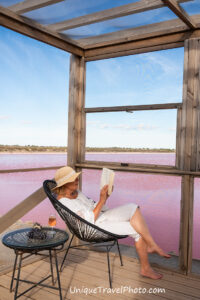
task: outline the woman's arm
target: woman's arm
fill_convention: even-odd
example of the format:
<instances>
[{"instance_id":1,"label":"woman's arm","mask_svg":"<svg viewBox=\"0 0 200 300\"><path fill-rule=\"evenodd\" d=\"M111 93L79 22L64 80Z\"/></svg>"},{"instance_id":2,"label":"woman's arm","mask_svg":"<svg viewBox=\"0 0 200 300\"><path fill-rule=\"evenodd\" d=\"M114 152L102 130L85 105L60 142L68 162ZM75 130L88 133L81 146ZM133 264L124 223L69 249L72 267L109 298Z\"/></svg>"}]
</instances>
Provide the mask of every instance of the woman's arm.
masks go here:
<instances>
[{"instance_id":1,"label":"woman's arm","mask_svg":"<svg viewBox=\"0 0 200 300\"><path fill-rule=\"evenodd\" d=\"M101 190L100 194L100 198L99 201L93 211L94 215L94 220L95 222L98 217L100 213L102 208L106 201L109 196L108 195L108 185L105 185Z\"/></svg>"}]
</instances>

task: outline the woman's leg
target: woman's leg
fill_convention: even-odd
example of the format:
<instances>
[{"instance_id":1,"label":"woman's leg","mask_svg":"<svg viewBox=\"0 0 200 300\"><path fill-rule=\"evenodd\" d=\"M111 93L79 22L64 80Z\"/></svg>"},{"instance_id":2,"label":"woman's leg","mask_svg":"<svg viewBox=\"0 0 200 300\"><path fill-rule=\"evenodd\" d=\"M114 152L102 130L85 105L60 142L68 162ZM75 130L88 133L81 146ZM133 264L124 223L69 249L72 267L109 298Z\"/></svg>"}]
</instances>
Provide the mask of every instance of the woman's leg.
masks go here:
<instances>
[{"instance_id":1,"label":"woman's leg","mask_svg":"<svg viewBox=\"0 0 200 300\"><path fill-rule=\"evenodd\" d=\"M161 256L168 258L172 257L171 256L165 253L155 242L153 238L150 233L146 223L141 213L139 208L137 208L135 212L130 221L130 223L135 230L137 232L140 234L146 243L147 245L147 251L150 253L156 252L157 253Z\"/></svg>"},{"instance_id":2,"label":"woman's leg","mask_svg":"<svg viewBox=\"0 0 200 300\"><path fill-rule=\"evenodd\" d=\"M154 271L151 267L149 263L148 257L147 246L146 242L145 241L141 236L137 242L135 242L135 246L138 254L141 266L141 269L140 274L143 276L148 277L152 279L158 279L162 278L162 275L159 273Z\"/></svg>"}]
</instances>

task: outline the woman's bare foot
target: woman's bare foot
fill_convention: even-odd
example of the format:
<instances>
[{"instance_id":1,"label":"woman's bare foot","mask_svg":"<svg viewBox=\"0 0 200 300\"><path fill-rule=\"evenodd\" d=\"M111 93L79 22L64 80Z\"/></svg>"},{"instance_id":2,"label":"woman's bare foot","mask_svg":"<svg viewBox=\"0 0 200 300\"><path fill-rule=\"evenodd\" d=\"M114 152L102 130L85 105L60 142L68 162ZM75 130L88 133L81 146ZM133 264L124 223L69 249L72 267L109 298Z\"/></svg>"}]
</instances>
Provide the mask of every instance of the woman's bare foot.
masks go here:
<instances>
[{"instance_id":1,"label":"woman's bare foot","mask_svg":"<svg viewBox=\"0 0 200 300\"><path fill-rule=\"evenodd\" d=\"M147 251L149 253L156 253L163 257L167 258L171 258L171 256L163 251L159 246L155 244L156 245L148 246Z\"/></svg>"},{"instance_id":2,"label":"woman's bare foot","mask_svg":"<svg viewBox=\"0 0 200 300\"><path fill-rule=\"evenodd\" d=\"M141 270L140 274L145 277L147 277L155 280L160 279L164 276L163 275L155 271L149 266L147 269L141 269Z\"/></svg>"}]
</instances>

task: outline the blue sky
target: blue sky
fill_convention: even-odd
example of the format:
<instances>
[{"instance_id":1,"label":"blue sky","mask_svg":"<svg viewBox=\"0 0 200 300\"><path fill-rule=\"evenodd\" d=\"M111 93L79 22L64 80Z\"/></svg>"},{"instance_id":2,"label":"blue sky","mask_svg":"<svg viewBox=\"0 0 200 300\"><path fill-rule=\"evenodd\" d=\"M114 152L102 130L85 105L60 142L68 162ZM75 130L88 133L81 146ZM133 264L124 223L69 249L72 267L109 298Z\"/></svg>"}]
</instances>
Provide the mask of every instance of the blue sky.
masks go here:
<instances>
[{"instance_id":1,"label":"blue sky","mask_svg":"<svg viewBox=\"0 0 200 300\"><path fill-rule=\"evenodd\" d=\"M0 120L0 128L1 144L38 145L46 145L65 146L67 142L68 95L69 83L69 54L60 50L19 34L0 26L0 75L1 79L0 96L1 105ZM86 107L146 104L174 102L180 102L182 97L183 61L184 51L182 47L177 49L168 50L87 63ZM153 111L149 112L88 114L87 119L87 146L104 146L164 148L174 148L176 132L176 110L168 111Z\"/></svg>"}]
</instances>

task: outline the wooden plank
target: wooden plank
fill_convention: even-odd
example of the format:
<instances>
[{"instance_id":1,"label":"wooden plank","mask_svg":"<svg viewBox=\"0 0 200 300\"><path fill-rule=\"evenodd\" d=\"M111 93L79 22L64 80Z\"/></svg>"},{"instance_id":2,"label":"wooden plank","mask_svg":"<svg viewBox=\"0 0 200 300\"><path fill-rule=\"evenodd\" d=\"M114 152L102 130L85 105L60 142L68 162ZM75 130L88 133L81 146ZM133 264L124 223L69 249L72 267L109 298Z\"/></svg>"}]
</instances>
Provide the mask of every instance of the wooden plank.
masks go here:
<instances>
[{"instance_id":1,"label":"wooden plank","mask_svg":"<svg viewBox=\"0 0 200 300\"><path fill-rule=\"evenodd\" d=\"M200 91L200 44L197 49L198 53L197 64L197 72L196 76L197 80L196 93L197 99L196 101L197 105L196 109L197 117L197 134L196 132L197 140L197 146L196 144L197 150L196 148L197 153L196 170L197 171L199 171L200 169L200 135L200 97L199 99ZM200 43L198 40L198 44Z\"/></svg>"},{"instance_id":2,"label":"wooden plank","mask_svg":"<svg viewBox=\"0 0 200 300\"><path fill-rule=\"evenodd\" d=\"M192 38L196 38L200 37L200 30L193 31L189 30L177 33L173 32L169 32L168 30L158 32L159 27L155 28L155 33L150 33L146 35L132 35L131 32L127 33L127 37L124 41L123 38L116 41L111 42L111 45L109 45L109 39L107 45L99 47L95 44L93 49L90 44L90 49L85 49L85 57L86 61L91 61L108 58L114 57L118 57L126 55L141 53L166 49L170 49L176 47L182 47L185 40Z\"/></svg>"},{"instance_id":3,"label":"wooden plank","mask_svg":"<svg viewBox=\"0 0 200 300\"><path fill-rule=\"evenodd\" d=\"M188 267L191 263L189 260L189 254L191 259L192 243L192 234L193 212L193 203L194 183L194 179L192 176L184 175L182 179L181 194L181 209L180 230L179 251L179 263L180 269L183 273L187 273L188 271Z\"/></svg>"},{"instance_id":4,"label":"wooden plank","mask_svg":"<svg viewBox=\"0 0 200 300\"><path fill-rule=\"evenodd\" d=\"M91 257L91 251L88 255L87 251L80 251L75 256L72 251L70 251L68 259L66 262L66 266L63 271L67 273L69 268L73 268L73 263L75 264L76 274L76 279L79 274L83 272L87 277L91 275L98 278L96 281L104 277L107 272L106 267L106 253L101 253L101 259L98 259ZM126 283L126 285L131 284L131 281L134 281L134 286L146 286L146 288L153 284L151 279L141 277L139 271L140 273L140 265L137 263L132 262L134 261L125 262L123 267L120 266L118 255L111 254L111 270L113 278L113 282L116 284L122 284ZM183 283L182 285L181 280L178 284L175 279L176 278L172 279L177 275L172 276L170 281L168 280L170 276L167 278L165 278L166 272L162 280L156 281L156 286L161 288L165 288L166 292L163 296L169 299L181 299L181 297L185 298L189 296L194 297L198 297L199 293L198 287L196 290L188 284L187 286ZM177 298L172 296L177 291ZM82 254L82 252L86 252L86 255ZM198 285L199 282L195 284Z\"/></svg>"},{"instance_id":5,"label":"wooden plank","mask_svg":"<svg viewBox=\"0 0 200 300\"><path fill-rule=\"evenodd\" d=\"M70 72L69 97L68 120L68 165L75 168L75 164L79 162L83 159L85 151L85 114L83 109L85 100L84 101L85 87L85 64L84 59L81 59L77 56L72 55L70 62Z\"/></svg>"},{"instance_id":6,"label":"wooden plank","mask_svg":"<svg viewBox=\"0 0 200 300\"><path fill-rule=\"evenodd\" d=\"M1 233L18 220L22 217L28 212L36 206L46 198L46 194L44 192L43 187L41 187L21 202L0 218L0 233Z\"/></svg>"},{"instance_id":7,"label":"wooden plank","mask_svg":"<svg viewBox=\"0 0 200 300\"><path fill-rule=\"evenodd\" d=\"M79 75L80 61L77 56L73 55L71 55L70 60L70 67L69 88L69 95L68 116L68 152L67 165L72 167L74 168L76 160L77 160L77 138L78 138L77 134L77 130L75 122L76 116L77 116L76 111L76 103L78 99Z\"/></svg>"},{"instance_id":8,"label":"wooden plank","mask_svg":"<svg viewBox=\"0 0 200 300\"><path fill-rule=\"evenodd\" d=\"M180 107L177 111L177 117L176 134L176 160L175 165L177 169L180 169L180 158L181 154L180 149L181 151L181 144L180 146L181 140L181 120L182 110Z\"/></svg>"},{"instance_id":9,"label":"wooden plank","mask_svg":"<svg viewBox=\"0 0 200 300\"><path fill-rule=\"evenodd\" d=\"M0 290L1 300L12 300L14 299L13 296L14 298L13 294L10 293L9 289L3 288L5 287L0 286ZM24 300L31 299L31 298L24 296L19 297L22 299L20 300Z\"/></svg>"},{"instance_id":10,"label":"wooden plank","mask_svg":"<svg viewBox=\"0 0 200 300\"><path fill-rule=\"evenodd\" d=\"M92 37L84 38L79 39L78 42L86 49L98 48L116 44L125 43L129 42L158 36L162 36L167 34L187 31L188 27L183 22L178 19L173 19L173 20L150 24L147 27L146 25L129 29L117 31L110 33L103 34Z\"/></svg>"},{"instance_id":11,"label":"wooden plank","mask_svg":"<svg viewBox=\"0 0 200 300\"><path fill-rule=\"evenodd\" d=\"M192 163L196 165L192 167L195 168L196 166L196 171L199 171L200 169L200 138L199 140L200 134L200 96L199 98L200 92L200 40L198 40L197 49L196 48L197 54L196 62L195 79L195 83L194 81L195 86L194 87L195 93L194 98L195 96L195 101L196 109L195 107L196 115L196 124L197 122L196 128L195 137L194 137L196 141L195 149L196 153L196 161Z\"/></svg>"},{"instance_id":12,"label":"wooden plank","mask_svg":"<svg viewBox=\"0 0 200 300\"><path fill-rule=\"evenodd\" d=\"M180 152L179 163L179 167L182 171L184 168L184 159L185 155L184 151L186 134L186 108L187 90L188 74L188 70L189 52L189 43L187 39L184 44L184 64L183 83L183 102L181 118L180 131L180 146L179 150Z\"/></svg>"},{"instance_id":13,"label":"wooden plank","mask_svg":"<svg viewBox=\"0 0 200 300\"><path fill-rule=\"evenodd\" d=\"M99 55L94 57L92 56L85 59L86 62L90 61L99 60L110 58L120 57L125 56L139 54L146 53L163 50L172 49L182 47L184 46L184 42L180 42L176 43L164 44L165 45L160 44L156 46L134 49L119 51L114 52L107 54L99 54ZM86 53L88 51L87 49Z\"/></svg>"},{"instance_id":14,"label":"wooden plank","mask_svg":"<svg viewBox=\"0 0 200 300\"><path fill-rule=\"evenodd\" d=\"M104 167L106 167L112 169L116 171L120 171L138 173L157 174L170 175L174 176L191 175L196 177L200 177L200 172L197 172L181 170L166 168L165 166L161 166L161 168L152 168L150 164L148 168L145 165L145 167L141 164L137 164L136 168L133 165L129 167L129 163L128 166L118 166L120 165L114 162L111 163L99 161L86 161L83 163L78 163L77 162L76 167L80 168L91 169L100 169L100 170Z\"/></svg>"},{"instance_id":15,"label":"wooden plank","mask_svg":"<svg viewBox=\"0 0 200 300\"><path fill-rule=\"evenodd\" d=\"M196 80L197 77L196 72L198 71L197 64L197 59L198 39L192 39L185 42L184 68L183 94L182 120L181 121L181 156L180 169L185 170L196 171L197 141L197 111L196 109L197 103L196 103L198 95L196 94L197 88L196 90L197 85Z\"/></svg>"},{"instance_id":16,"label":"wooden plank","mask_svg":"<svg viewBox=\"0 0 200 300\"><path fill-rule=\"evenodd\" d=\"M180 6L178 2L174 0L162 0L164 4L166 4L172 12L176 14L189 28L193 30L196 29L196 25L190 17L181 6Z\"/></svg>"},{"instance_id":17,"label":"wooden plank","mask_svg":"<svg viewBox=\"0 0 200 300\"><path fill-rule=\"evenodd\" d=\"M63 0L25 0L23 1L18 3L10 6L8 7L6 7L16 13L21 14L37 9L50 5L60 2L65 1Z\"/></svg>"},{"instance_id":18,"label":"wooden plank","mask_svg":"<svg viewBox=\"0 0 200 300\"><path fill-rule=\"evenodd\" d=\"M129 42L158 36L162 36L176 33L181 32L188 32L193 33L193 30L188 29L188 26L184 24L181 20L177 19L173 19L173 20L156 23L151 24L129 29L117 31L110 33L94 36L96 37L82 38L77 41L86 49L89 49L103 47L116 44L125 43ZM192 20L196 23L198 28L200 25L200 15L192 15Z\"/></svg>"},{"instance_id":19,"label":"wooden plank","mask_svg":"<svg viewBox=\"0 0 200 300\"><path fill-rule=\"evenodd\" d=\"M93 287L100 286L100 282L104 288L108 286L107 277L106 261L105 257L106 253L82 251L78 250L70 250L68 258L66 262L66 266L61 274L61 284L63 292L63 297L66 299L74 299L73 294L69 293L69 287ZM127 295L125 294L119 295L119 299L136 299L152 299L165 299L170 299L185 300L189 299L193 300L199 298L199 280L194 280L185 276L170 272L163 271L165 276L160 280L156 282L156 287L161 288L165 288L166 292L153 295L147 294L142 298L142 294L135 294L136 298L132 298L133 294ZM125 286L149 288L155 288L155 281L145 278L140 277L139 272L140 265L135 260L135 259L123 256L124 266L120 267L118 256L111 254L111 269L114 287ZM45 260L23 267L21 275L26 277L30 280L37 280L40 276L41 278L49 273L49 263ZM52 299L52 293L57 300L57 291L49 290L45 290L40 288L37 288L27 296L30 296L34 299L42 298ZM8 288L12 273L10 273L7 280L0 280L2 282L2 286ZM107 299L107 295L96 294L98 295L92 295L93 299ZM64 252L58 254L60 261L64 254ZM48 298L47 291L50 293ZM78 299L80 299L80 293Z\"/></svg>"},{"instance_id":20,"label":"wooden plank","mask_svg":"<svg viewBox=\"0 0 200 300\"><path fill-rule=\"evenodd\" d=\"M199 277L194 279L192 274L189 275L191 276L186 276L182 274L178 273L173 270L168 271L164 270L162 267L163 279L161 280L165 280L170 282L174 282L199 290L200 288L199 282L200 282ZM88 251L82 251L75 249L74 249L69 252L71 262L72 261L77 262L77 258L75 256L79 257L80 261L87 260L89 260L88 259L93 261L93 265L100 262L101 263L104 261L105 264L105 252L92 251L86 252ZM119 264L119 259L117 253L115 256L114 265L115 263L115 268L117 268L117 272L122 270L120 269L127 270L127 274L128 276L129 272L133 272L139 274L140 269L140 265L138 259L129 257L125 255L124 256L122 251L122 254L124 265L122 269ZM58 257L63 257L64 253L60 252ZM160 271L161 269L156 268L156 270Z\"/></svg>"},{"instance_id":21,"label":"wooden plank","mask_svg":"<svg viewBox=\"0 0 200 300\"><path fill-rule=\"evenodd\" d=\"M60 34L51 31L51 30L47 29L43 26L27 18L18 15L10 10L0 6L0 25L4 26L15 31L35 39L53 46L68 52L73 53L77 55L82 56L84 55L83 51L75 42Z\"/></svg>"},{"instance_id":22,"label":"wooden plank","mask_svg":"<svg viewBox=\"0 0 200 300\"><path fill-rule=\"evenodd\" d=\"M102 107L96 107L86 108L84 109L85 113L94 113L107 112L111 112L128 111L138 111L149 110L153 110L172 109L176 109L181 107L182 105L182 103L161 103L163 104L159 104L141 105L123 106Z\"/></svg>"},{"instance_id":23,"label":"wooden plank","mask_svg":"<svg viewBox=\"0 0 200 300\"><path fill-rule=\"evenodd\" d=\"M27 172L41 171L50 170L58 169L59 168L63 166L53 166L51 167L36 168L32 168L16 169L8 169L0 170L0 174L9 173Z\"/></svg>"},{"instance_id":24,"label":"wooden plank","mask_svg":"<svg viewBox=\"0 0 200 300\"><path fill-rule=\"evenodd\" d=\"M192 138L191 149L191 170L197 170L198 172L198 154L197 152L199 136L199 129L200 131L198 120L198 112L200 103L199 94L200 89L199 88L200 82L199 78L200 70L200 40L196 38L194 46L194 51L193 55L194 61L193 82L193 96L192 121L192 135L191 140Z\"/></svg>"},{"instance_id":25,"label":"wooden plank","mask_svg":"<svg viewBox=\"0 0 200 300\"><path fill-rule=\"evenodd\" d=\"M154 37L146 39L129 42L123 42L125 43L115 45L102 47L98 48L85 50L85 61L92 61L101 59L105 59L114 57L118 57L126 55L144 53L152 51L157 51L159 50L175 48L184 46L184 41L189 38L200 37L200 30L195 30L193 33L189 32L175 33L159 37Z\"/></svg>"},{"instance_id":26,"label":"wooden plank","mask_svg":"<svg viewBox=\"0 0 200 300\"><path fill-rule=\"evenodd\" d=\"M133 14L139 13L164 7L162 0L142 0L135 3L131 3L126 5L115 7L94 13L85 15L75 18L68 20L66 20L49 25L47 27L53 29L51 30L60 31L67 30L78 27L87 25L92 24L103 21L121 17ZM180 3L192 1L190 0L183 0L178 2L180 2Z\"/></svg>"},{"instance_id":27,"label":"wooden plank","mask_svg":"<svg viewBox=\"0 0 200 300\"><path fill-rule=\"evenodd\" d=\"M85 156L85 113L83 109L85 104L85 63L84 58L80 58L74 55L71 55L70 64L70 72L69 95L68 118L68 148L67 165L70 166L77 171L80 171L76 164L77 163L83 161ZM82 186L82 175L80 175L79 182L79 190ZM77 238L72 242L76 245L79 245L79 240Z\"/></svg>"},{"instance_id":28,"label":"wooden plank","mask_svg":"<svg viewBox=\"0 0 200 300\"><path fill-rule=\"evenodd\" d=\"M188 250L187 257L188 255L187 262L187 275L191 273L192 271L192 264L193 252L192 254L193 246L193 220L194 202L194 177L190 177L190 181L189 200L188 219Z\"/></svg>"}]
</instances>

